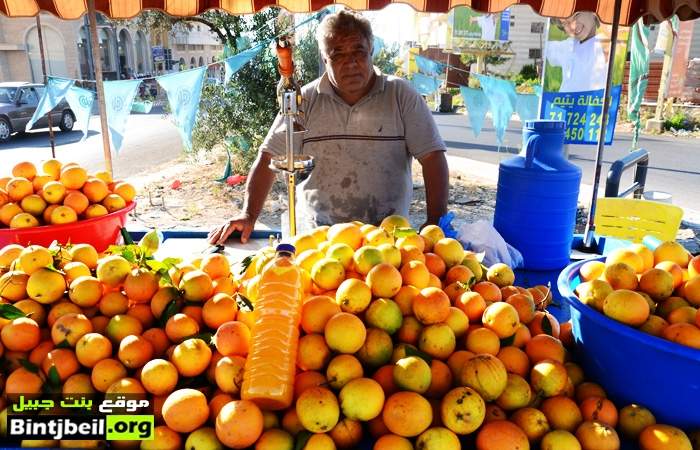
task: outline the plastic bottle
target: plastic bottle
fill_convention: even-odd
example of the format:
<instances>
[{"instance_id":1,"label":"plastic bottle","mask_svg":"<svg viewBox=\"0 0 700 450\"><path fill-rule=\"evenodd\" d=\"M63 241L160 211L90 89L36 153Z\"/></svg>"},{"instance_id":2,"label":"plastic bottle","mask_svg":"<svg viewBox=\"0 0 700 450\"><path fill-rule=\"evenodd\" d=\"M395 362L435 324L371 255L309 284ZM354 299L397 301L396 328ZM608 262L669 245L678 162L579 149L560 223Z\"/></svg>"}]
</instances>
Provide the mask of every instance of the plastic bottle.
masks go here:
<instances>
[{"instance_id":1,"label":"plastic bottle","mask_svg":"<svg viewBox=\"0 0 700 450\"><path fill-rule=\"evenodd\" d=\"M293 401L294 382L301 315L303 289L301 271L293 262L295 248L288 244L281 244L276 249L277 255L267 266L262 273L255 305L257 318L251 333L251 344L245 367L241 399L253 401L264 410L280 410L290 407Z\"/></svg>"}]
</instances>

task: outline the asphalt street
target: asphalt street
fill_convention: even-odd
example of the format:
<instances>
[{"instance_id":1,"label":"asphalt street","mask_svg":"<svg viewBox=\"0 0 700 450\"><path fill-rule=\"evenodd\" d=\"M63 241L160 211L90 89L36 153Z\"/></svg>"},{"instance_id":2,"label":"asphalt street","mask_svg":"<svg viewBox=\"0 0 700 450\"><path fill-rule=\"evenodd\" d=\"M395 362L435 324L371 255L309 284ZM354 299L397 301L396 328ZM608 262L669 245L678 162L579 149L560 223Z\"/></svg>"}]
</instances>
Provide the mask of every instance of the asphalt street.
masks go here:
<instances>
[{"instance_id":1,"label":"asphalt street","mask_svg":"<svg viewBox=\"0 0 700 450\"><path fill-rule=\"evenodd\" d=\"M683 137L641 135L639 146L650 153L649 168L647 176L646 190L664 191L672 194L674 204L700 212L700 196L698 192L700 185L700 139ZM449 154L488 163L496 164L520 151L521 141L521 123L516 121L510 122L504 141L504 145L499 148L491 121L487 119L479 136L475 138L467 116L462 114L439 114L434 115ZM583 183L592 185L594 177L596 146L572 145L569 148L570 161L580 166L583 172ZM606 146L603 157L602 188L611 163L629 153L631 147L632 137L630 133L616 133L612 146ZM632 183L632 169L623 178L622 187Z\"/></svg>"}]
</instances>

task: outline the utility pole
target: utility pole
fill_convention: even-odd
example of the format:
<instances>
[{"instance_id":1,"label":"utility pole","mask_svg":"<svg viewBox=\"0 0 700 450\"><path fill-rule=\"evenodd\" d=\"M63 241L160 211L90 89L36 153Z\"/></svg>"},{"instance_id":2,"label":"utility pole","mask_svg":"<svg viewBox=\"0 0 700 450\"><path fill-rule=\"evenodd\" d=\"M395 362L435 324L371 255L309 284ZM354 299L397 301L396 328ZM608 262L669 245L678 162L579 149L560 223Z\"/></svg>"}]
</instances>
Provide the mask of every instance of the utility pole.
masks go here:
<instances>
[{"instance_id":1,"label":"utility pole","mask_svg":"<svg viewBox=\"0 0 700 450\"><path fill-rule=\"evenodd\" d=\"M36 19L38 38L39 43L40 57L43 75L43 82L46 90L48 88L48 80L44 50L43 39L42 27L41 25L40 14L36 14ZM53 130L52 117L52 112L54 111L49 111L47 115L52 158L56 159L55 148L55 139Z\"/></svg>"},{"instance_id":2,"label":"utility pole","mask_svg":"<svg viewBox=\"0 0 700 450\"><path fill-rule=\"evenodd\" d=\"M673 58L673 49L675 38L673 32L672 21L668 20L661 25L667 27L668 32L664 52L664 56L663 65L658 92L655 114L654 118L647 121L646 130L659 132L663 131L664 122L663 117L663 111L669 84L670 82Z\"/></svg>"}]
</instances>

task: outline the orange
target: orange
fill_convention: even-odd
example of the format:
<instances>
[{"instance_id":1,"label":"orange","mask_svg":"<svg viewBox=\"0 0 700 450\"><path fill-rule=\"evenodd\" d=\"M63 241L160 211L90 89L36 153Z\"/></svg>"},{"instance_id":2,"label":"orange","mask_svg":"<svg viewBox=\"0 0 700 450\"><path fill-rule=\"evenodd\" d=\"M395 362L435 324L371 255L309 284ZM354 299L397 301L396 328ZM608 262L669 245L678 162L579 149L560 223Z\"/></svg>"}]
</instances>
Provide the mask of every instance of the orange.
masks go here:
<instances>
[{"instance_id":1,"label":"orange","mask_svg":"<svg viewBox=\"0 0 700 450\"><path fill-rule=\"evenodd\" d=\"M644 450L692 450L693 447L689 438L681 429L669 425L657 424L653 424L646 427L639 435L639 441L640 447Z\"/></svg>"},{"instance_id":2,"label":"orange","mask_svg":"<svg viewBox=\"0 0 700 450\"><path fill-rule=\"evenodd\" d=\"M14 303L14 306L26 314L30 318L35 321L38 325L42 327L45 325L47 313L41 304L31 299L27 299Z\"/></svg>"},{"instance_id":3,"label":"orange","mask_svg":"<svg viewBox=\"0 0 700 450\"><path fill-rule=\"evenodd\" d=\"M495 284L486 280L481 282L477 283L472 287L472 291L479 293L483 297L486 302L497 302L502 300L500 288Z\"/></svg>"},{"instance_id":4,"label":"orange","mask_svg":"<svg viewBox=\"0 0 700 450\"><path fill-rule=\"evenodd\" d=\"M612 264L608 264L604 273L604 278L614 290L622 289L633 290L637 290L638 282L635 269L626 263L621 262L617 262Z\"/></svg>"},{"instance_id":5,"label":"orange","mask_svg":"<svg viewBox=\"0 0 700 450\"><path fill-rule=\"evenodd\" d=\"M414 246L418 248L422 254L425 250L425 241L422 236L416 234L412 234L407 236L401 237L396 240L395 246L400 249L410 246Z\"/></svg>"},{"instance_id":6,"label":"orange","mask_svg":"<svg viewBox=\"0 0 700 450\"><path fill-rule=\"evenodd\" d=\"M21 208L26 212L32 214L32 215L40 218L47 206L47 204L44 199L40 196L36 194L32 194L23 198L20 203Z\"/></svg>"},{"instance_id":7,"label":"orange","mask_svg":"<svg viewBox=\"0 0 700 450\"><path fill-rule=\"evenodd\" d=\"M503 263L498 263L491 266L487 271L486 277L488 281L493 283L500 288L507 286L512 286L515 280L515 276L513 270L507 265Z\"/></svg>"},{"instance_id":8,"label":"orange","mask_svg":"<svg viewBox=\"0 0 700 450\"><path fill-rule=\"evenodd\" d=\"M497 334L490 329L481 327L467 332L466 345L465 343L466 350L470 351L477 354L482 353L493 355L497 355L500 349L500 340Z\"/></svg>"},{"instance_id":9,"label":"orange","mask_svg":"<svg viewBox=\"0 0 700 450\"><path fill-rule=\"evenodd\" d=\"M358 447L363 437L363 430L361 422L347 418L343 418L336 425L328 434L337 448L344 448L349 449ZM331 443L324 435L323 445L318 445L322 448L329 448ZM315 439L313 435L311 439Z\"/></svg>"},{"instance_id":10,"label":"orange","mask_svg":"<svg viewBox=\"0 0 700 450\"><path fill-rule=\"evenodd\" d=\"M202 308L202 319L207 326L212 329L216 329L221 325L226 322L235 320L238 307L236 301L229 295L224 293L214 294L212 298L206 301Z\"/></svg>"},{"instance_id":11,"label":"orange","mask_svg":"<svg viewBox=\"0 0 700 450\"><path fill-rule=\"evenodd\" d=\"M0 222L9 227L13 218L17 215L22 213L23 211L19 203L10 202L0 206Z\"/></svg>"},{"instance_id":12,"label":"orange","mask_svg":"<svg viewBox=\"0 0 700 450\"><path fill-rule=\"evenodd\" d=\"M626 248L620 248L612 251L607 255L606 261L606 265L610 265L616 263L621 262L626 264L634 269L635 273L640 274L644 272L645 266L644 260L642 258L638 253Z\"/></svg>"},{"instance_id":13,"label":"orange","mask_svg":"<svg viewBox=\"0 0 700 450\"><path fill-rule=\"evenodd\" d=\"M507 376L507 384L505 389L501 395L496 400L496 404L505 411L513 411L528 406L534 397L531 389L526 379L516 374L509 373Z\"/></svg>"},{"instance_id":14,"label":"orange","mask_svg":"<svg viewBox=\"0 0 700 450\"><path fill-rule=\"evenodd\" d=\"M134 200L136 193L134 186L129 183L125 182L118 182L114 187L113 192L121 197L128 203Z\"/></svg>"},{"instance_id":15,"label":"orange","mask_svg":"<svg viewBox=\"0 0 700 450\"><path fill-rule=\"evenodd\" d=\"M30 278L25 272L19 271L10 271L0 276L0 296L12 302L18 301L26 298L27 292L28 282ZM43 304L43 301L36 300Z\"/></svg>"},{"instance_id":16,"label":"orange","mask_svg":"<svg viewBox=\"0 0 700 450\"><path fill-rule=\"evenodd\" d=\"M97 278L90 276L81 276L71 282L68 292L71 301L81 307L86 308L92 307L98 304L102 298L103 290L102 284L100 282Z\"/></svg>"},{"instance_id":17,"label":"orange","mask_svg":"<svg viewBox=\"0 0 700 450\"><path fill-rule=\"evenodd\" d=\"M72 262L80 262L86 265L88 268L92 270L96 269L98 260L98 254L94 247L89 244L73 244L68 250Z\"/></svg>"},{"instance_id":18,"label":"orange","mask_svg":"<svg viewBox=\"0 0 700 450\"><path fill-rule=\"evenodd\" d=\"M60 204L63 200L66 194L66 187L59 182L55 181L48 181L43 187L41 193L42 198L49 204Z\"/></svg>"},{"instance_id":19,"label":"orange","mask_svg":"<svg viewBox=\"0 0 700 450\"><path fill-rule=\"evenodd\" d=\"M371 288L363 281L359 279L346 279L337 288L335 296L335 301L342 311L356 314L362 312L369 306L372 296ZM330 304L327 311L327 315L312 319L323 322L325 317L331 313ZM307 312L307 321L310 319ZM316 301L313 306L316 307ZM329 320L326 317L325 321ZM315 324L320 326L320 323Z\"/></svg>"},{"instance_id":20,"label":"orange","mask_svg":"<svg viewBox=\"0 0 700 450\"><path fill-rule=\"evenodd\" d=\"M644 271L651 269L654 265L654 256L653 251L644 245L640 243L634 243L628 247L628 251L629 250L635 253L640 256L643 262Z\"/></svg>"},{"instance_id":21,"label":"orange","mask_svg":"<svg viewBox=\"0 0 700 450\"><path fill-rule=\"evenodd\" d=\"M633 326L640 326L645 323L650 314L649 305L645 299L639 294L633 291L621 289L613 292L606 297L604 301L603 308L604 313L609 317L626 324Z\"/></svg>"},{"instance_id":22,"label":"orange","mask_svg":"<svg viewBox=\"0 0 700 450\"><path fill-rule=\"evenodd\" d=\"M409 228L411 227L410 223L407 218L400 215L391 215L386 217L382 220L380 224L380 228L384 229L389 234L393 235L397 227L398 228Z\"/></svg>"},{"instance_id":23,"label":"orange","mask_svg":"<svg viewBox=\"0 0 700 450\"><path fill-rule=\"evenodd\" d=\"M31 394L40 394L42 391L42 387L44 382L42 378L39 374L31 372L21 366L10 373L5 381L5 394L10 395L22 394L26 395Z\"/></svg>"},{"instance_id":24,"label":"orange","mask_svg":"<svg viewBox=\"0 0 700 450\"><path fill-rule=\"evenodd\" d=\"M68 189L81 189L87 180L88 178L87 172L83 168L76 166L71 167L65 167L60 171L59 181Z\"/></svg>"},{"instance_id":25,"label":"orange","mask_svg":"<svg viewBox=\"0 0 700 450\"><path fill-rule=\"evenodd\" d=\"M193 431L200 427L207 421L209 414L209 409L205 395L200 391L193 389L186 388L177 390L169 394L163 405L162 412L164 421L169 428L180 433L188 433Z\"/></svg>"},{"instance_id":26,"label":"orange","mask_svg":"<svg viewBox=\"0 0 700 450\"><path fill-rule=\"evenodd\" d=\"M140 376L140 380L145 389L150 393L154 395L165 395L169 394L175 389L178 379L178 372L176 368L171 362L161 359L154 359L147 362L142 368Z\"/></svg>"},{"instance_id":27,"label":"orange","mask_svg":"<svg viewBox=\"0 0 700 450\"><path fill-rule=\"evenodd\" d=\"M36 218L32 215L28 213L21 213L14 216L10 222L10 228L16 229L21 228L27 228L39 226L40 224Z\"/></svg>"},{"instance_id":28,"label":"orange","mask_svg":"<svg viewBox=\"0 0 700 450\"><path fill-rule=\"evenodd\" d=\"M498 352L497 357L504 365L507 371L507 372L516 374L526 378L530 370L530 361L527 354L522 350L516 347L509 346L503 348Z\"/></svg>"},{"instance_id":29,"label":"orange","mask_svg":"<svg viewBox=\"0 0 700 450\"><path fill-rule=\"evenodd\" d=\"M338 423L340 412L338 401L333 392L324 387L310 387L302 392L296 402L295 406L296 412L300 422L305 429L314 433L321 433L330 431Z\"/></svg>"},{"instance_id":30,"label":"orange","mask_svg":"<svg viewBox=\"0 0 700 450\"><path fill-rule=\"evenodd\" d=\"M684 286L684 294L687 301L693 306L700 307L700 276L695 276L687 281Z\"/></svg>"},{"instance_id":31,"label":"orange","mask_svg":"<svg viewBox=\"0 0 700 450\"><path fill-rule=\"evenodd\" d=\"M583 264L579 270L579 274L583 282L587 282L592 280L601 278L605 270L605 263L601 261L590 261Z\"/></svg>"},{"instance_id":32,"label":"orange","mask_svg":"<svg viewBox=\"0 0 700 450\"><path fill-rule=\"evenodd\" d=\"M96 392L92 385L89 374L77 373L67 378L62 387L62 394L95 394Z\"/></svg>"},{"instance_id":33,"label":"orange","mask_svg":"<svg viewBox=\"0 0 700 450\"><path fill-rule=\"evenodd\" d=\"M10 200L14 202L19 202L25 197L29 195L33 194L33 186L30 180L26 178L22 177L12 177L8 182L5 188Z\"/></svg>"},{"instance_id":34,"label":"orange","mask_svg":"<svg viewBox=\"0 0 700 450\"><path fill-rule=\"evenodd\" d=\"M513 423L508 421L495 421L487 423L481 428L477 435L476 442L476 450L510 450L521 449L525 450L530 448L528 439L523 430Z\"/></svg>"},{"instance_id":35,"label":"orange","mask_svg":"<svg viewBox=\"0 0 700 450\"><path fill-rule=\"evenodd\" d=\"M34 164L28 161L24 161L16 164L12 169L12 175L15 177L22 177L30 180L34 178L37 174L37 170Z\"/></svg>"},{"instance_id":36,"label":"orange","mask_svg":"<svg viewBox=\"0 0 700 450\"><path fill-rule=\"evenodd\" d=\"M71 208L79 215L83 213L86 210L90 203L88 197L81 193L82 192L71 192L66 195L63 201L63 205Z\"/></svg>"},{"instance_id":37,"label":"orange","mask_svg":"<svg viewBox=\"0 0 700 450\"><path fill-rule=\"evenodd\" d=\"M447 269L444 261L440 257L433 253L425 253L425 264L429 271L431 273L442 279L445 274Z\"/></svg>"},{"instance_id":38,"label":"orange","mask_svg":"<svg viewBox=\"0 0 700 450\"><path fill-rule=\"evenodd\" d=\"M590 382L583 382L576 387L576 401L581 402L587 398L592 397L601 397L605 398L606 394L602 387L596 383Z\"/></svg>"},{"instance_id":39,"label":"orange","mask_svg":"<svg viewBox=\"0 0 700 450\"><path fill-rule=\"evenodd\" d=\"M302 370L320 370L325 368L331 356L330 350L327 345L324 338L321 334L312 333L301 337L298 342L297 358L296 365Z\"/></svg>"},{"instance_id":40,"label":"orange","mask_svg":"<svg viewBox=\"0 0 700 450\"><path fill-rule=\"evenodd\" d=\"M474 276L473 272L467 267L463 265L459 264L450 268L445 275L444 282L445 280L445 284L450 284L458 281L464 283L470 284L473 280Z\"/></svg>"},{"instance_id":41,"label":"orange","mask_svg":"<svg viewBox=\"0 0 700 450\"><path fill-rule=\"evenodd\" d=\"M106 208L106 210L110 213L117 211L126 207L126 203L124 199L120 196L116 194L109 194L102 200L101 204Z\"/></svg>"},{"instance_id":42,"label":"orange","mask_svg":"<svg viewBox=\"0 0 700 450\"><path fill-rule=\"evenodd\" d=\"M603 423L614 428L617 426L618 418L618 411L614 404L609 399L598 397L588 397L580 403L580 408L584 421L595 421Z\"/></svg>"},{"instance_id":43,"label":"orange","mask_svg":"<svg viewBox=\"0 0 700 450\"><path fill-rule=\"evenodd\" d=\"M544 360L549 359L564 363L566 355L566 351L559 340L547 334L541 334L533 337L528 341L525 347L525 351L531 363L535 364L536 363Z\"/></svg>"},{"instance_id":44,"label":"orange","mask_svg":"<svg viewBox=\"0 0 700 450\"><path fill-rule=\"evenodd\" d=\"M428 287L430 279L430 273L425 263L418 261L409 261L408 263L402 266L400 271L404 284L413 286L419 289L422 289Z\"/></svg>"},{"instance_id":45,"label":"orange","mask_svg":"<svg viewBox=\"0 0 700 450\"><path fill-rule=\"evenodd\" d=\"M1 188L0 189L0 206L2 206L9 202L10 200L9 196L5 190Z\"/></svg>"},{"instance_id":46,"label":"orange","mask_svg":"<svg viewBox=\"0 0 700 450\"><path fill-rule=\"evenodd\" d=\"M411 442L407 439L403 437L393 434L385 434L377 439L373 447L373 450L413 450L413 446Z\"/></svg>"},{"instance_id":47,"label":"orange","mask_svg":"<svg viewBox=\"0 0 700 450\"><path fill-rule=\"evenodd\" d=\"M159 277L153 272L144 268L139 268L135 269L132 269L125 278L123 287L126 295L132 302L139 303L144 303L150 301L151 299L159 289Z\"/></svg>"},{"instance_id":48,"label":"orange","mask_svg":"<svg viewBox=\"0 0 700 450\"><path fill-rule=\"evenodd\" d=\"M356 316L352 314L342 312L336 314L329 319L324 330L324 337L329 348L334 351L340 353L352 354L360 350L365 341L367 332L364 323Z\"/></svg>"},{"instance_id":49,"label":"orange","mask_svg":"<svg viewBox=\"0 0 700 450\"><path fill-rule=\"evenodd\" d=\"M82 188L82 192L89 201L91 203L98 203L102 201L109 193L109 188L105 182L97 178L89 178L85 183Z\"/></svg>"},{"instance_id":50,"label":"orange","mask_svg":"<svg viewBox=\"0 0 700 450\"><path fill-rule=\"evenodd\" d=\"M435 242L432 251L443 260L448 268L461 263L464 258L465 253L461 243L457 240L453 238L443 238Z\"/></svg>"},{"instance_id":51,"label":"orange","mask_svg":"<svg viewBox=\"0 0 700 450\"><path fill-rule=\"evenodd\" d=\"M342 223L338 224L335 224L330 227L327 232L327 240L333 244L340 243L346 244L354 250L358 249L362 246L363 236L360 227L352 223Z\"/></svg>"},{"instance_id":52,"label":"orange","mask_svg":"<svg viewBox=\"0 0 700 450\"><path fill-rule=\"evenodd\" d=\"M109 387L115 382L127 376L127 371L121 362L115 359L107 358L108 359L103 359L96 363L91 372L91 381L96 390L100 392L106 392Z\"/></svg>"},{"instance_id":53,"label":"orange","mask_svg":"<svg viewBox=\"0 0 700 450\"><path fill-rule=\"evenodd\" d=\"M77 314L82 313L82 309L73 303L63 300L62 300L53 304L47 316L47 323L48 327L52 327L56 320L62 316L71 313L75 313Z\"/></svg>"},{"instance_id":54,"label":"orange","mask_svg":"<svg viewBox=\"0 0 700 450\"><path fill-rule=\"evenodd\" d=\"M170 345L170 341L168 340L167 336L163 330L159 328L151 328L143 332L142 336L149 341L153 345L154 351L154 357L162 357Z\"/></svg>"},{"instance_id":55,"label":"orange","mask_svg":"<svg viewBox=\"0 0 700 450\"><path fill-rule=\"evenodd\" d=\"M225 356L234 355L247 356L249 350L251 335L249 328L241 322L237 321L230 321L221 325L214 336L213 341L218 352Z\"/></svg>"},{"instance_id":56,"label":"orange","mask_svg":"<svg viewBox=\"0 0 700 450\"><path fill-rule=\"evenodd\" d=\"M51 337L55 345L57 345L65 341L71 346L74 347L79 339L84 335L93 331L91 322L85 315L81 314L70 313L62 316L55 321L51 329Z\"/></svg>"},{"instance_id":57,"label":"orange","mask_svg":"<svg viewBox=\"0 0 700 450\"><path fill-rule=\"evenodd\" d=\"M170 358L171 362L175 365L181 375L187 377L197 376L205 371L208 367L212 357L212 352L208 345L201 339L194 338L186 340L175 346Z\"/></svg>"},{"instance_id":58,"label":"orange","mask_svg":"<svg viewBox=\"0 0 700 450\"><path fill-rule=\"evenodd\" d=\"M57 225L77 222L78 219L76 211L72 208L64 205L56 207L51 213L50 220L51 224Z\"/></svg>"},{"instance_id":59,"label":"orange","mask_svg":"<svg viewBox=\"0 0 700 450\"><path fill-rule=\"evenodd\" d=\"M486 413L484 423L489 423L495 421L503 421L507 420L507 416L505 412L499 406L494 403L486 403Z\"/></svg>"},{"instance_id":60,"label":"orange","mask_svg":"<svg viewBox=\"0 0 700 450\"><path fill-rule=\"evenodd\" d=\"M109 358L112 354L112 343L108 338L98 333L86 333L77 341L75 349L76 356L81 365L90 368L94 367L101 360Z\"/></svg>"},{"instance_id":61,"label":"orange","mask_svg":"<svg viewBox=\"0 0 700 450\"><path fill-rule=\"evenodd\" d=\"M511 305L505 302L498 301L486 307L482 317L482 322L484 326L494 332L501 339L514 335L519 325L519 318L517 310Z\"/></svg>"},{"instance_id":62,"label":"orange","mask_svg":"<svg viewBox=\"0 0 700 450\"><path fill-rule=\"evenodd\" d=\"M428 287L421 291L413 300L412 307L414 315L419 321L425 325L439 323L445 321L449 315L451 306L449 298L440 288Z\"/></svg>"},{"instance_id":63,"label":"orange","mask_svg":"<svg viewBox=\"0 0 700 450\"><path fill-rule=\"evenodd\" d=\"M366 282L375 297L392 298L398 293L402 285L402 279L401 274L393 265L386 263L381 263L372 268L367 275Z\"/></svg>"},{"instance_id":64,"label":"orange","mask_svg":"<svg viewBox=\"0 0 700 450\"><path fill-rule=\"evenodd\" d=\"M460 384L472 388L479 393L484 400L488 402L496 400L504 391L507 385L507 372L505 367L499 359L490 354L478 354L465 362L460 375Z\"/></svg>"},{"instance_id":65,"label":"orange","mask_svg":"<svg viewBox=\"0 0 700 450\"><path fill-rule=\"evenodd\" d=\"M131 264L124 258L118 255L112 255L99 260L96 270L96 276L101 282L109 287L116 287L121 286L131 269Z\"/></svg>"},{"instance_id":66,"label":"orange","mask_svg":"<svg viewBox=\"0 0 700 450\"><path fill-rule=\"evenodd\" d=\"M340 306L331 297L322 295L312 297L305 301L302 309L301 326L305 333L323 333L326 324L331 317L337 313L341 312ZM339 295L336 292L336 297Z\"/></svg>"},{"instance_id":67,"label":"orange","mask_svg":"<svg viewBox=\"0 0 700 450\"><path fill-rule=\"evenodd\" d=\"M26 352L30 351L38 345L41 339L39 326L35 320L27 317L23 317L14 319L2 327L0 331L0 335L3 345L10 351Z\"/></svg>"},{"instance_id":68,"label":"orange","mask_svg":"<svg viewBox=\"0 0 700 450\"><path fill-rule=\"evenodd\" d=\"M520 427L531 442L538 442L545 434L549 432L550 428L549 422L543 412L537 409L530 407L525 407L514 412L510 419L513 423Z\"/></svg>"},{"instance_id":69,"label":"orange","mask_svg":"<svg viewBox=\"0 0 700 450\"><path fill-rule=\"evenodd\" d=\"M529 329L532 336L535 336L539 334L548 334L558 339L560 332L560 325L557 319L553 315L546 312L538 311L533 319L528 326Z\"/></svg>"},{"instance_id":70,"label":"orange","mask_svg":"<svg viewBox=\"0 0 700 450\"><path fill-rule=\"evenodd\" d=\"M140 336L129 335L122 339L119 345L118 354L118 358L128 369L137 369L143 366L152 358L154 349L150 341Z\"/></svg>"},{"instance_id":71,"label":"orange","mask_svg":"<svg viewBox=\"0 0 700 450\"><path fill-rule=\"evenodd\" d=\"M200 265L200 269L209 275L212 280L229 276L231 273L230 264L226 256L221 254L211 254L204 257Z\"/></svg>"},{"instance_id":72,"label":"orange","mask_svg":"<svg viewBox=\"0 0 700 450\"><path fill-rule=\"evenodd\" d=\"M607 425L597 422L583 422L576 430L576 437L580 443L583 450L616 450L620 448L620 441L615 429Z\"/></svg>"},{"instance_id":73,"label":"orange","mask_svg":"<svg viewBox=\"0 0 700 450\"><path fill-rule=\"evenodd\" d=\"M99 204L95 204L88 206L84 213L85 217L88 219L103 216L108 214L109 212L103 205Z\"/></svg>"},{"instance_id":74,"label":"orange","mask_svg":"<svg viewBox=\"0 0 700 450\"><path fill-rule=\"evenodd\" d=\"M568 383L568 372L563 364L552 360L544 360L533 365L530 375L530 380L533 390L540 395L546 397L551 397L562 394L566 390Z\"/></svg>"},{"instance_id":75,"label":"orange","mask_svg":"<svg viewBox=\"0 0 700 450\"><path fill-rule=\"evenodd\" d=\"M451 302L456 303L459 297L466 292L471 292L468 285L464 283L458 282L454 282L444 287L444 291L448 296L450 298Z\"/></svg>"},{"instance_id":76,"label":"orange","mask_svg":"<svg viewBox=\"0 0 700 450\"><path fill-rule=\"evenodd\" d=\"M73 351L69 349L60 348L49 351L42 362L41 366L44 374L48 376L52 367L55 367L62 382L72 375L78 372L80 368L80 365Z\"/></svg>"},{"instance_id":77,"label":"orange","mask_svg":"<svg viewBox=\"0 0 700 450\"><path fill-rule=\"evenodd\" d=\"M211 277L201 270L191 270L183 275L179 283L179 287L185 300L190 301L203 302L210 298L213 293L213 283Z\"/></svg>"},{"instance_id":78,"label":"orange","mask_svg":"<svg viewBox=\"0 0 700 450\"><path fill-rule=\"evenodd\" d=\"M423 397L417 393L404 391L395 393L388 398L385 403L382 414L382 418L387 428L394 434L405 437L413 437L419 435L429 427L433 419L433 412L430 403Z\"/></svg>"},{"instance_id":79,"label":"orange","mask_svg":"<svg viewBox=\"0 0 700 450\"><path fill-rule=\"evenodd\" d=\"M124 314L119 314L112 317L108 323L106 330L106 334L112 342L117 344L125 337L129 335L140 335L143 330L143 325L137 318Z\"/></svg>"},{"instance_id":80,"label":"orange","mask_svg":"<svg viewBox=\"0 0 700 450\"><path fill-rule=\"evenodd\" d=\"M700 329L693 324L685 323L675 323L677 324L672 324L665 328L662 333L662 337L668 340L690 347L700 349Z\"/></svg>"},{"instance_id":81,"label":"orange","mask_svg":"<svg viewBox=\"0 0 700 450\"><path fill-rule=\"evenodd\" d=\"M681 268L686 268L690 259L690 255L686 249L679 243L675 241L668 241L660 244L654 251L654 263L655 265L663 261L669 261L678 264Z\"/></svg>"},{"instance_id":82,"label":"orange","mask_svg":"<svg viewBox=\"0 0 700 450\"><path fill-rule=\"evenodd\" d=\"M545 415L550 425L553 429L565 430L573 433L576 429L584 420L582 413L578 405L571 399L565 396L556 396L545 399L542 403L539 408Z\"/></svg>"},{"instance_id":83,"label":"orange","mask_svg":"<svg viewBox=\"0 0 700 450\"><path fill-rule=\"evenodd\" d=\"M464 311L471 323L480 321L486 308L486 302L482 295L476 292L468 291L460 295L455 302L455 306Z\"/></svg>"},{"instance_id":84,"label":"orange","mask_svg":"<svg viewBox=\"0 0 700 450\"><path fill-rule=\"evenodd\" d=\"M524 294L517 293L510 296L506 299L507 303L514 307L518 314L518 318L521 323L528 324L534 319L536 310L534 301L531 296Z\"/></svg>"},{"instance_id":85,"label":"orange","mask_svg":"<svg viewBox=\"0 0 700 450\"><path fill-rule=\"evenodd\" d=\"M119 291L112 291L104 294L100 301L98 307L101 314L108 317L112 317L118 314L125 314L128 310L128 298Z\"/></svg>"}]
</instances>

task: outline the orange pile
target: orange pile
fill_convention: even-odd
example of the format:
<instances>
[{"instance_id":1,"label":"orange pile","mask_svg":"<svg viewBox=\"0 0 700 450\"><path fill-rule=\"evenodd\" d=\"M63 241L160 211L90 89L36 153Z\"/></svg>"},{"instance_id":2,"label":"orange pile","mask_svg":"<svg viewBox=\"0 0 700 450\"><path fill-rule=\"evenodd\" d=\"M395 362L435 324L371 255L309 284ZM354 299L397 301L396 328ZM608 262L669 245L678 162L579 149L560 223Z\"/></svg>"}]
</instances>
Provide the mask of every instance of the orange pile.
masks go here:
<instances>
[{"instance_id":1,"label":"orange pile","mask_svg":"<svg viewBox=\"0 0 700 450\"><path fill-rule=\"evenodd\" d=\"M587 262L581 267L580 275L583 282L576 289L579 299L593 308L618 321L637 328L644 332L690 347L700 349L700 256L692 257L678 242L664 242L653 251L640 244L613 251L604 262L596 261Z\"/></svg>"},{"instance_id":2,"label":"orange pile","mask_svg":"<svg viewBox=\"0 0 700 450\"><path fill-rule=\"evenodd\" d=\"M59 160L51 159L43 163L41 172L30 162L21 162L13 167L11 177L0 178L0 227L25 228L43 225L56 225L72 223L80 220L102 216L122 209L134 199L136 192L131 184L121 181L113 181L108 172L101 172L91 175L76 163L62 164Z\"/></svg>"},{"instance_id":3,"label":"orange pile","mask_svg":"<svg viewBox=\"0 0 700 450\"><path fill-rule=\"evenodd\" d=\"M259 251L244 270L231 270L225 256L211 255L171 267L168 278L134 265L118 255L99 255L84 244L63 250L10 246L0 250L0 297L32 316L0 321L0 354L6 362L2 393L39 392L53 366L59 373L63 392L147 393L156 411L155 440L139 442L120 442L118 448L166 449L193 448L253 448L257 450L326 449L357 449L364 438L374 439L374 450L457 450L464 444L479 450L548 449L619 449L621 434L639 442L642 449L692 449L689 436L675 427L657 424L652 413L638 404L619 408L607 399L602 387L586 380L580 366L570 360L571 323L560 323L544 309L552 298L546 287L516 288L512 269L502 264L484 267L454 239L445 238L440 228L429 226L416 234L403 217L391 216L378 227L354 222L319 228L294 240L307 294L303 305L293 407L283 411L266 411L239 397L255 314L234 300L235 294L255 305L261 271L274 256L272 247ZM7 412L5 400L0 402L0 421ZM37 368L30 371L20 363L25 358ZM45 268L49 263L61 269L61 274ZM210 342L202 333L213 333Z\"/></svg>"}]
</instances>

